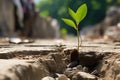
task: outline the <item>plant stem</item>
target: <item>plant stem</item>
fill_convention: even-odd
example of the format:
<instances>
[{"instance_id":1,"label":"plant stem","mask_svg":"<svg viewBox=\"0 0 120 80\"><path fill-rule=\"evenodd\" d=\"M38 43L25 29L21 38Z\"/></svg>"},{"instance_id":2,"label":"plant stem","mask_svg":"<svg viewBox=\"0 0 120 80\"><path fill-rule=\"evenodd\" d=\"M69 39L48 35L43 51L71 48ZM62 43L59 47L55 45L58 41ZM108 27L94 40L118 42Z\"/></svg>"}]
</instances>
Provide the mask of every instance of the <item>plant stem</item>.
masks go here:
<instances>
[{"instance_id":1,"label":"plant stem","mask_svg":"<svg viewBox=\"0 0 120 80\"><path fill-rule=\"evenodd\" d=\"M78 44L78 50L79 52L79 48L80 44L79 46L80 42L79 37L79 32L77 27L77 32Z\"/></svg>"},{"instance_id":2,"label":"plant stem","mask_svg":"<svg viewBox=\"0 0 120 80\"><path fill-rule=\"evenodd\" d=\"M77 32L78 44L78 50L79 52L79 47L80 47L82 43L82 39L80 33L79 35L78 25L77 27ZM80 41L80 39L81 39L81 40Z\"/></svg>"}]
</instances>

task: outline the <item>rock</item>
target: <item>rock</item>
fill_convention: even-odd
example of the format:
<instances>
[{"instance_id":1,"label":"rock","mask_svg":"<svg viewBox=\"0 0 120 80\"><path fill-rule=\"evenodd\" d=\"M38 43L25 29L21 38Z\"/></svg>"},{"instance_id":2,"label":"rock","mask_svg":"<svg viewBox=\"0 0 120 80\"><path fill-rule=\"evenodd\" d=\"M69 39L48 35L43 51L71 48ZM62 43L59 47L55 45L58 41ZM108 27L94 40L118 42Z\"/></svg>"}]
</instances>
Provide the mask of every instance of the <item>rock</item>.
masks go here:
<instances>
[{"instance_id":1,"label":"rock","mask_svg":"<svg viewBox=\"0 0 120 80\"><path fill-rule=\"evenodd\" d=\"M83 70L82 67L82 65L77 65L79 66L75 67L81 71Z\"/></svg>"},{"instance_id":2,"label":"rock","mask_svg":"<svg viewBox=\"0 0 120 80\"><path fill-rule=\"evenodd\" d=\"M88 68L87 67L83 67L83 72L88 72Z\"/></svg>"},{"instance_id":3,"label":"rock","mask_svg":"<svg viewBox=\"0 0 120 80\"><path fill-rule=\"evenodd\" d=\"M74 74L72 78L72 80L97 80L97 78L95 76L85 72L79 72L75 74Z\"/></svg>"},{"instance_id":4,"label":"rock","mask_svg":"<svg viewBox=\"0 0 120 80\"><path fill-rule=\"evenodd\" d=\"M67 76L63 74L57 74L58 76L57 80L69 80L69 78L67 78Z\"/></svg>"},{"instance_id":5,"label":"rock","mask_svg":"<svg viewBox=\"0 0 120 80\"><path fill-rule=\"evenodd\" d=\"M71 77L70 76L73 71L72 68L67 68L64 72L64 73L67 77Z\"/></svg>"},{"instance_id":6,"label":"rock","mask_svg":"<svg viewBox=\"0 0 120 80\"><path fill-rule=\"evenodd\" d=\"M41 79L42 80L56 80L52 77L48 76Z\"/></svg>"},{"instance_id":7,"label":"rock","mask_svg":"<svg viewBox=\"0 0 120 80\"><path fill-rule=\"evenodd\" d=\"M73 67L75 68L67 68L64 73L67 77L72 78L73 75L80 71L81 70L77 69L77 67Z\"/></svg>"},{"instance_id":8,"label":"rock","mask_svg":"<svg viewBox=\"0 0 120 80\"><path fill-rule=\"evenodd\" d=\"M74 62L70 62L67 66L67 67L72 68L78 65L78 62L76 61L72 61Z\"/></svg>"},{"instance_id":9,"label":"rock","mask_svg":"<svg viewBox=\"0 0 120 80\"><path fill-rule=\"evenodd\" d=\"M97 69L96 71L95 69L94 71L90 73L93 75L97 75L98 73Z\"/></svg>"}]
</instances>

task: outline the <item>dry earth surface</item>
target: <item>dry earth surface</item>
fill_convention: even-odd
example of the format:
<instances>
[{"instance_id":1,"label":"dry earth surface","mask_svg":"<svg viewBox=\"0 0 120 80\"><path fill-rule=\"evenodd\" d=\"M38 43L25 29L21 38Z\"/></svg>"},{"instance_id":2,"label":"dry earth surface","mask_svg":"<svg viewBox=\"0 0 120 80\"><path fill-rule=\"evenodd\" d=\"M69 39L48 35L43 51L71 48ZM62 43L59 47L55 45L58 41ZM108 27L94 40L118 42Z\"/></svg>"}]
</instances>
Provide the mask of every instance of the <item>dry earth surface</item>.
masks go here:
<instances>
[{"instance_id":1,"label":"dry earth surface","mask_svg":"<svg viewBox=\"0 0 120 80\"><path fill-rule=\"evenodd\" d=\"M56 80L97 80L120 80L120 53L120 42L115 42L99 40L93 40L95 41L88 40L84 40L80 49L78 53L75 49L77 48L77 41L76 39L62 40L50 40L52 39L47 40L41 39L37 39L32 43L20 44L16 44L10 43L5 39L0 39L0 80L55 80L56 77ZM76 65L74 64L77 59L80 62ZM58 74L62 74L62 76L58 76ZM76 56L76 53L80 54Z\"/></svg>"}]
</instances>

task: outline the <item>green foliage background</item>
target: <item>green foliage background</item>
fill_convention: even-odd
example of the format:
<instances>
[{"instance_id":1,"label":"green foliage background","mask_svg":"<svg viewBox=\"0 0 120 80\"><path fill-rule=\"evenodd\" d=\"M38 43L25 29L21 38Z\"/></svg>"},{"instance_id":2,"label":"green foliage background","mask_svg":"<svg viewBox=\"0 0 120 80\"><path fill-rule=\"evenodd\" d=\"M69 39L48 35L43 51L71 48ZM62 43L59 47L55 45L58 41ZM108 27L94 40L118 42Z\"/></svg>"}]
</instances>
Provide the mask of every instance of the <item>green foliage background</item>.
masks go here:
<instances>
[{"instance_id":1,"label":"green foliage background","mask_svg":"<svg viewBox=\"0 0 120 80\"><path fill-rule=\"evenodd\" d=\"M75 30L74 30L66 25L61 19L63 17L71 18L70 17L68 14L68 9L69 7L75 11L77 10L75 9L79 8L77 7L84 3L86 3L88 7L88 13L85 19L81 22L79 26L80 26L79 28L80 30L83 26L92 25L93 25L103 20L106 14L106 10L112 6L116 5L120 5L120 0L40 0L40 1L37 5L37 6L40 10L40 15L45 17L50 16L57 19L59 21L61 28L66 28L68 32L68 33L72 33L76 34Z\"/></svg>"}]
</instances>

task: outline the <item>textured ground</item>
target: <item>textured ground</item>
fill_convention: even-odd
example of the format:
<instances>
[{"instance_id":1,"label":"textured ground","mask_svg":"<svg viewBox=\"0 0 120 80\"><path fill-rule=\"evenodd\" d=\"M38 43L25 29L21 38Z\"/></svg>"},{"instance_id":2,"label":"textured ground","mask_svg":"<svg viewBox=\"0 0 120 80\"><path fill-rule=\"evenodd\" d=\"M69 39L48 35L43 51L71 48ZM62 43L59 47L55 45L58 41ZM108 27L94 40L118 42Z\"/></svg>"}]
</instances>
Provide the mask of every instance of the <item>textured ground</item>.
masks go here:
<instances>
[{"instance_id":1,"label":"textured ground","mask_svg":"<svg viewBox=\"0 0 120 80\"><path fill-rule=\"evenodd\" d=\"M2 39L0 41L0 80L41 80L41 78L46 76L50 74L50 73L44 64L42 67L41 63L37 63L37 60L38 62L40 58L44 58L47 65L51 64L51 63L58 66L61 65L59 64L63 65L64 63L57 64L57 61L55 62L51 60L47 60L50 59L48 55L50 54L57 53L64 51L64 52L68 50L68 51L73 49L76 48L77 41L76 39L64 40L42 40L38 39L36 40L32 43L20 44L16 44L10 43L6 40ZM97 69L102 73L103 71L104 75L101 79L104 80L120 80L120 69L119 71L120 65L120 46L120 42L114 42L99 40L90 41L84 40L86 41L83 41L79 51L82 53L85 53L94 52L97 54L102 54L106 55L105 59L100 63ZM53 66L52 65L48 67L58 68L59 67ZM53 69L53 71L58 72L60 71L55 69ZM64 70L64 66L61 66L63 68ZM59 58L58 63L60 60ZM62 70L61 67L60 70Z\"/></svg>"}]
</instances>

